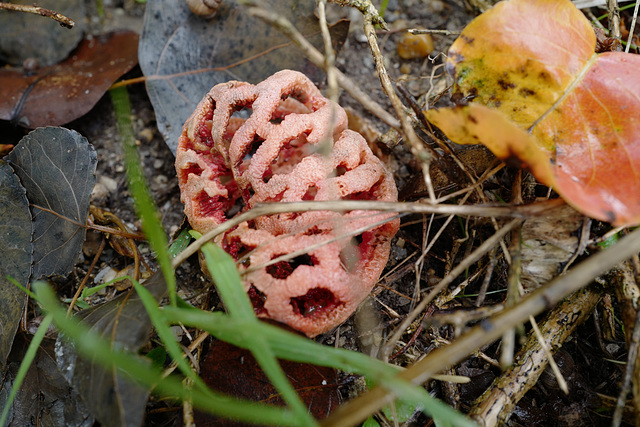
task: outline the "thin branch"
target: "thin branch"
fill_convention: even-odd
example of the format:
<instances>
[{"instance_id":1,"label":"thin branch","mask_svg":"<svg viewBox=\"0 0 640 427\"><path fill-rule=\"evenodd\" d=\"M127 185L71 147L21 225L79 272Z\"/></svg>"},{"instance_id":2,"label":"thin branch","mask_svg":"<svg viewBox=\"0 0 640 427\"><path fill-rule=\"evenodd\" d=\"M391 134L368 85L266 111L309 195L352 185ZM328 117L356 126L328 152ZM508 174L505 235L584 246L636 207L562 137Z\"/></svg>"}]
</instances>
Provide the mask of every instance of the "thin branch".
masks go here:
<instances>
[{"instance_id":1,"label":"thin branch","mask_svg":"<svg viewBox=\"0 0 640 427\"><path fill-rule=\"evenodd\" d=\"M478 205L468 206L421 203L384 202L368 201L312 201L285 203L260 203L250 210L225 222L204 234L173 259L172 266L176 267L189 257L195 253L206 243L215 237L235 227L243 222L251 220L261 216L283 213L318 211L332 211L343 212L357 210L365 210L400 213L440 214L468 216L487 216L525 218L540 215L549 210L565 203L561 198L519 206L484 206Z\"/></svg>"},{"instance_id":2,"label":"thin branch","mask_svg":"<svg viewBox=\"0 0 640 427\"><path fill-rule=\"evenodd\" d=\"M431 156L425 148L415 132L411 122L405 111L405 107L402 103L395 91L390 78L385 67L384 62L377 40L377 36L371 15L365 15L364 27L364 31L368 41L371 52L375 62L377 72L383 89L390 101L400 121L402 129L411 151L414 156L421 164L424 178L431 202L436 199L431 180L429 170L429 165L431 160Z\"/></svg>"},{"instance_id":3,"label":"thin branch","mask_svg":"<svg viewBox=\"0 0 640 427\"><path fill-rule=\"evenodd\" d=\"M629 31L629 35L625 49L625 53L629 53L630 48L632 44L638 14L640 5L640 1L636 1L634 9L634 12L632 20Z\"/></svg>"},{"instance_id":4,"label":"thin branch","mask_svg":"<svg viewBox=\"0 0 640 427\"><path fill-rule=\"evenodd\" d=\"M457 35L462 34L459 32L446 30L432 29L408 29L410 30L406 30L411 34L415 35L428 34L442 34L447 36L452 35Z\"/></svg>"},{"instance_id":5,"label":"thin branch","mask_svg":"<svg viewBox=\"0 0 640 427\"><path fill-rule=\"evenodd\" d=\"M366 20L370 21L374 24L379 26L384 30L389 30L386 24L376 9L372 4L370 0L329 0L333 3L343 7L346 6L354 8L358 10L362 13Z\"/></svg>"},{"instance_id":6,"label":"thin branch","mask_svg":"<svg viewBox=\"0 0 640 427\"><path fill-rule=\"evenodd\" d=\"M118 229L111 227L103 226L95 224L82 224L71 218L69 218L59 213L47 208L37 205L30 203L29 206L33 208L38 209L58 217L75 225L78 227L102 232L111 234L123 237L129 239L144 240L146 239L145 235L141 233L131 232L124 230Z\"/></svg>"},{"instance_id":7,"label":"thin branch","mask_svg":"<svg viewBox=\"0 0 640 427\"><path fill-rule=\"evenodd\" d=\"M619 41L621 39L620 24L620 11L617 0L608 0L608 13L609 27L610 37L611 37Z\"/></svg>"},{"instance_id":8,"label":"thin branch","mask_svg":"<svg viewBox=\"0 0 640 427\"><path fill-rule=\"evenodd\" d=\"M603 292L602 287L592 286L575 293L561 303L546 315L538 330L536 325L528 336L526 342L518 352L513 365L501 375L495 379L491 385L473 404L468 414L473 420L480 421L486 426L504 425L517 404L521 399L538 381L546 366L552 362L551 353L556 353L577 328L581 324L591 315Z\"/></svg>"},{"instance_id":9,"label":"thin branch","mask_svg":"<svg viewBox=\"0 0 640 427\"><path fill-rule=\"evenodd\" d=\"M0 2L0 9L34 14L42 16L51 18L60 23L61 26L65 27L70 29L74 27L75 23L73 20L59 13L45 8L39 7L35 5L31 5L13 4L4 2Z\"/></svg>"},{"instance_id":10,"label":"thin branch","mask_svg":"<svg viewBox=\"0 0 640 427\"><path fill-rule=\"evenodd\" d=\"M396 329L394 333L388 342L395 343L422 311L424 311L427 307L438 294L449 286L459 275L463 274L466 270L494 247L505 235L516 227L522 221L518 219L514 219L484 242L472 253L462 261L446 276L434 287L430 291L409 315L403 321ZM392 347L388 345L383 351L383 360L391 353Z\"/></svg>"}]
</instances>

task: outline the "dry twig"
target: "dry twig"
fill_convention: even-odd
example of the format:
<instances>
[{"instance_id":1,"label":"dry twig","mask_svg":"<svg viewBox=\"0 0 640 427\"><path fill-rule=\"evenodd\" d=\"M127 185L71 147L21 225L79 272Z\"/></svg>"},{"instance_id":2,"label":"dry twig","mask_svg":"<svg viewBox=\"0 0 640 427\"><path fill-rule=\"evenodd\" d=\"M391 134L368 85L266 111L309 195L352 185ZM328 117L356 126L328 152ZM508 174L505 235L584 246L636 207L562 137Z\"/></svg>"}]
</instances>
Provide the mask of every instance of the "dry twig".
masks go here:
<instances>
[{"instance_id":1,"label":"dry twig","mask_svg":"<svg viewBox=\"0 0 640 427\"><path fill-rule=\"evenodd\" d=\"M416 307L403 321L389 340L385 349L383 349L383 360L386 360L396 342L413 321L417 318L419 314L427 308L427 307L440 292L445 289L461 274L494 247L503 237L517 226L522 221L515 219L510 222L488 239L473 252L461 262L430 291Z\"/></svg>"},{"instance_id":2,"label":"dry twig","mask_svg":"<svg viewBox=\"0 0 640 427\"><path fill-rule=\"evenodd\" d=\"M39 15L53 19L58 22L62 26L70 29L74 27L75 23L73 20L57 12L44 8L33 5L11 4L13 3L0 2L0 9L34 14Z\"/></svg>"},{"instance_id":3,"label":"dry twig","mask_svg":"<svg viewBox=\"0 0 640 427\"><path fill-rule=\"evenodd\" d=\"M416 134L403 105L394 89L386 69L384 62L377 40L377 36L375 28L376 24L384 28L386 27L375 9L369 0L342 0L333 2L342 5L346 5L358 8L364 15L364 32L367 38L369 45L376 67L377 72L383 89L390 101L400 121L401 127L412 153L422 166L423 175L431 201L434 202L436 199L430 177L429 168L431 157Z\"/></svg>"},{"instance_id":4,"label":"dry twig","mask_svg":"<svg viewBox=\"0 0 640 427\"><path fill-rule=\"evenodd\" d=\"M368 210L384 212L409 213L418 213L422 214L429 213L468 216L487 216L525 218L542 214L550 209L565 204L560 198L521 206L467 206L424 203L401 203L366 201L324 201L320 202L312 201L306 202L257 204L254 208L225 222L219 226L211 230L190 245L172 260L172 264L174 268L196 252L206 243L218 235L235 227L243 222L265 215L271 215L280 213L303 212L318 210L335 211Z\"/></svg>"},{"instance_id":5,"label":"dry twig","mask_svg":"<svg viewBox=\"0 0 640 427\"><path fill-rule=\"evenodd\" d=\"M545 320L541 325L540 332L543 338L542 343L533 331L526 343L519 351L512 366L499 377L495 379L492 385L476 401L468 415L485 426L493 426L506 422L518 402L528 390L534 386L549 361L548 355L544 348L543 342L555 353L580 324L589 317L600 298L602 291L599 287L589 287L579 291L565 300L547 315Z\"/></svg>"}]
</instances>

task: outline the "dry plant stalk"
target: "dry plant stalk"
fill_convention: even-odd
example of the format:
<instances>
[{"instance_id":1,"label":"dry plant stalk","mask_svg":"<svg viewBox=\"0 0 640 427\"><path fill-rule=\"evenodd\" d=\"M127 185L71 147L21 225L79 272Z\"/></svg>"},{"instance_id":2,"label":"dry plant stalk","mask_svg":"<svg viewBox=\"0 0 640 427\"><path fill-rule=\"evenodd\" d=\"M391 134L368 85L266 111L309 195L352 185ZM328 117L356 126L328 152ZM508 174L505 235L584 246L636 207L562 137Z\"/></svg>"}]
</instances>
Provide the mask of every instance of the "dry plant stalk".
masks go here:
<instances>
[{"instance_id":1,"label":"dry plant stalk","mask_svg":"<svg viewBox=\"0 0 640 427\"><path fill-rule=\"evenodd\" d=\"M512 366L499 377L495 379L491 386L478 398L469 412L469 416L484 426L495 426L506 422L518 402L528 390L533 387L549 362L547 355L536 335L532 331L523 347L518 351ZM603 290L593 286L583 289L570 296L548 313L545 319L539 327L544 340L554 353L559 349L580 324L584 322L591 314L602 294Z\"/></svg>"},{"instance_id":2,"label":"dry plant stalk","mask_svg":"<svg viewBox=\"0 0 640 427\"><path fill-rule=\"evenodd\" d=\"M327 71L325 56L316 49L295 27L292 23L285 18L261 7L256 4L252 4L248 10L249 14L259 18L270 24L279 30L286 36L291 39L294 44L303 51L309 60L315 65ZM377 103L370 98L365 92L360 89L356 82L351 79L339 70L335 68L335 73L338 85L356 100L362 104L366 109L385 123L394 128L399 129L400 125L399 121L385 110Z\"/></svg>"},{"instance_id":3,"label":"dry plant stalk","mask_svg":"<svg viewBox=\"0 0 640 427\"><path fill-rule=\"evenodd\" d=\"M625 262L609 275L621 306L621 315L625 330L627 347L629 349L627 362L627 366L623 383L613 417L613 425L619 425L621 421L626 400L630 387L633 392L633 403L637 414L640 413L640 357L637 351L633 351L634 345L637 349L638 344L637 333L640 332L640 326L638 323L638 316L640 312L640 288L636 280L636 274L630 262Z\"/></svg>"},{"instance_id":4,"label":"dry plant stalk","mask_svg":"<svg viewBox=\"0 0 640 427\"><path fill-rule=\"evenodd\" d=\"M400 121L401 127L412 153L422 166L423 176L432 202L436 200L435 194L431 182L429 167L431 157L420 141L406 112L406 108L402 103L395 91L390 78L385 67L384 62L377 40L375 25L379 25L383 28L387 28L384 22L375 8L369 0L333 0L333 2L342 6L351 6L361 11L364 16L364 30L375 64L377 73L384 91L391 103Z\"/></svg>"},{"instance_id":5,"label":"dry plant stalk","mask_svg":"<svg viewBox=\"0 0 640 427\"><path fill-rule=\"evenodd\" d=\"M325 202L316 201L284 203L262 203L255 206L249 211L235 217L204 233L202 237L193 242L172 261L172 266L175 268L195 253L208 241L246 221L252 220L259 217L284 213L304 212L321 210L336 211L350 211L354 210L388 212L411 214L440 214L483 217L488 216L517 218L524 219L534 216L542 215L546 212L558 206L564 205L564 201L559 199L545 201L517 206L492 205L488 206L476 205L456 205L434 204L426 202L402 203L348 200Z\"/></svg>"}]
</instances>

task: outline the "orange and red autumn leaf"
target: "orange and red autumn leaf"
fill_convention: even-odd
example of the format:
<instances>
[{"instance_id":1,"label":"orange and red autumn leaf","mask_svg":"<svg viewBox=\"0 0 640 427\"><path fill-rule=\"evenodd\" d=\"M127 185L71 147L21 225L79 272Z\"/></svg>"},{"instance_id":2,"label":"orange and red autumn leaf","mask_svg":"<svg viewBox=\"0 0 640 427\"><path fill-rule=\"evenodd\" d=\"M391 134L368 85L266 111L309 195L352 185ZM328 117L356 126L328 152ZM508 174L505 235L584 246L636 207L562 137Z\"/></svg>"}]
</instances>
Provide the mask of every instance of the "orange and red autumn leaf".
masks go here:
<instances>
[{"instance_id":1,"label":"orange and red autumn leaf","mask_svg":"<svg viewBox=\"0 0 640 427\"><path fill-rule=\"evenodd\" d=\"M454 76L457 91L474 99L470 106L427 112L427 117L457 143L483 143L502 159L517 156L542 183L552 186L569 203L587 215L619 225L640 224L640 122L634 119L640 116L640 56L615 52L595 54L596 38L589 22L569 0L512 0L503 2L473 21L450 48L447 67ZM469 116L478 119L478 123L470 123ZM495 126L500 126L503 132L496 131Z\"/></svg>"}]
</instances>

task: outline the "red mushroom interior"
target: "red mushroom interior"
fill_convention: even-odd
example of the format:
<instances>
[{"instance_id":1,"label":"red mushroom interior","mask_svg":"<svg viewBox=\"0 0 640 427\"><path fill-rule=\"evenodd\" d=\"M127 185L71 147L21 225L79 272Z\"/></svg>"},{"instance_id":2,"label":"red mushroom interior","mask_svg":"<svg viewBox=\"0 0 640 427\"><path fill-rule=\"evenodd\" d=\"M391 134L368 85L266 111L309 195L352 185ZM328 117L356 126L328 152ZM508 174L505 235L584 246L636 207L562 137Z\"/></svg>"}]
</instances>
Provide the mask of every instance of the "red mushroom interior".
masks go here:
<instances>
[{"instance_id":1,"label":"red mushroom interior","mask_svg":"<svg viewBox=\"0 0 640 427\"><path fill-rule=\"evenodd\" d=\"M312 288L305 294L301 296L291 298L291 304L295 313L307 318L319 317L331 311L341 303L330 290L323 288Z\"/></svg>"}]
</instances>

